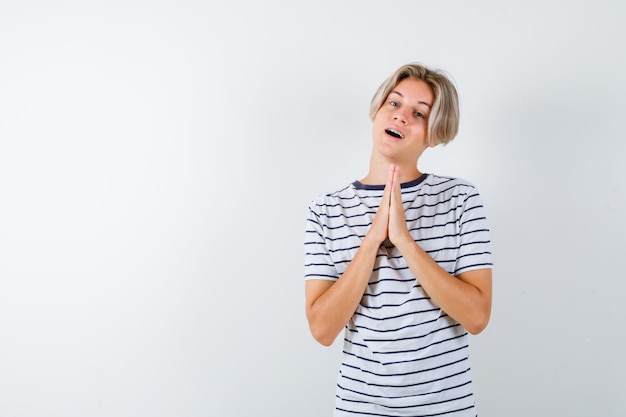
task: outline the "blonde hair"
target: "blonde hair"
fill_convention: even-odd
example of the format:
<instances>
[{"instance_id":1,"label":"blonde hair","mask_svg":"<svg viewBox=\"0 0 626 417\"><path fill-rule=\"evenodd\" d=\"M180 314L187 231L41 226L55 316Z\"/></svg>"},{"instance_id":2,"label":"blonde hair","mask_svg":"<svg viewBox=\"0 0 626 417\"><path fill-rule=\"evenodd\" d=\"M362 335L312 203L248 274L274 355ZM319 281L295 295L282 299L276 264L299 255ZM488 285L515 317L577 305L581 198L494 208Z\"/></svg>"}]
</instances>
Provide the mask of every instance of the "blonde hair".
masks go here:
<instances>
[{"instance_id":1,"label":"blonde hair","mask_svg":"<svg viewBox=\"0 0 626 417\"><path fill-rule=\"evenodd\" d=\"M402 66L381 84L372 98L370 108L370 119L373 120L379 110L385 102L391 91L403 80L409 78L423 81L431 87L434 95L434 102L428 120L427 142L431 145L446 144L453 140L458 131L459 123L459 102L457 90L444 71L436 69L431 69L419 63L411 63Z\"/></svg>"}]
</instances>

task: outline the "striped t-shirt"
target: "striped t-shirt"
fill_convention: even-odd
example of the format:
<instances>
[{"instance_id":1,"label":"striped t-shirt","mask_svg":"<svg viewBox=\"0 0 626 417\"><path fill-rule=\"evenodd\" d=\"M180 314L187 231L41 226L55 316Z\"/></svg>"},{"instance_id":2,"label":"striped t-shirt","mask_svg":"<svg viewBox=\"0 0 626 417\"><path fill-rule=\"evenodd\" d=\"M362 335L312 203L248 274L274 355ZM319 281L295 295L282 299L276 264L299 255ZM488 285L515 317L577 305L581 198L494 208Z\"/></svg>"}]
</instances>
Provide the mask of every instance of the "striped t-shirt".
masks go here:
<instances>
[{"instance_id":1,"label":"striped t-shirt","mask_svg":"<svg viewBox=\"0 0 626 417\"><path fill-rule=\"evenodd\" d=\"M369 282L358 308L346 326L342 359L337 382L335 416L367 415L372 416L475 416L467 331L437 306L424 291L398 250L387 240L380 246ZM402 199L408 228L415 241L447 272L454 275L470 270L492 267L489 231L481 199L474 185L460 179L424 174L418 179L401 185ZM305 237L305 279L338 280L357 251L372 222L383 195L384 185L366 185L357 181L338 191L318 197L310 204Z\"/></svg>"}]
</instances>

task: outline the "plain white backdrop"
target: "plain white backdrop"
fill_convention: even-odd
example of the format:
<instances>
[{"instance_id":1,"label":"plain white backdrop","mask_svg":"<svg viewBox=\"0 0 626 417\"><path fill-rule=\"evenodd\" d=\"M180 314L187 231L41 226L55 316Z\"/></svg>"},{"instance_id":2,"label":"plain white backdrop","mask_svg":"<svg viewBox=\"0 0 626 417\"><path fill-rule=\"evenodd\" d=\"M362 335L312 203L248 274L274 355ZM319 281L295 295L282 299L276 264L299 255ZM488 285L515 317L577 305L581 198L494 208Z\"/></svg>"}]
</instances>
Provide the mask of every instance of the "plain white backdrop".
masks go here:
<instances>
[{"instance_id":1,"label":"plain white backdrop","mask_svg":"<svg viewBox=\"0 0 626 417\"><path fill-rule=\"evenodd\" d=\"M304 314L303 254L304 220L309 200L366 175L370 148L369 100L379 84L399 66L414 60L449 71L460 89L462 113L460 134L451 145L427 151L421 162L422 171L462 177L478 185L489 215L495 264L493 315L488 329L472 339L472 358L480 417L554 416L615 417L626 415L624 342L626 275L623 270L626 200L624 161L626 156L624 18L626 7L618 1L391 1L28 1L0 1L0 415L6 417L331 416L340 344L322 348L310 337Z\"/></svg>"}]
</instances>

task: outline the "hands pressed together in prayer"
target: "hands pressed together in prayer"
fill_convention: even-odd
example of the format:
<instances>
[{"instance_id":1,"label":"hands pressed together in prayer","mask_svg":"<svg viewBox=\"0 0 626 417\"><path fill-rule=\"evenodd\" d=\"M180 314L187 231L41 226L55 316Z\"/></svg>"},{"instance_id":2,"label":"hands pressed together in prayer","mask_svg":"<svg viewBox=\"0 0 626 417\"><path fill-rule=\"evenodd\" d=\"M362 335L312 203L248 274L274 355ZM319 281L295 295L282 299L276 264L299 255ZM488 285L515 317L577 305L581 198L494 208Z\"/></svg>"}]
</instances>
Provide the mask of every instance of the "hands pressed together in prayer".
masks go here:
<instances>
[{"instance_id":1,"label":"hands pressed together in prayer","mask_svg":"<svg viewBox=\"0 0 626 417\"><path fill-rule=\"evenodd\" d=\"M400 175L400 167L390 164L388 178L380 205L368 233L376 241L381 243L388 238L390 242L399 248L402 244L413 241L407 227L402 201L401 188L399 179Z\"/></svg>"},{"instance_id":2,"label":"hands pressed together in prayer","mask_svg":"<svg viewBox=\"0 0 626 417\"><path fill-rule=\"evenodd\" d=\"M408 230L402 202L401 188L399 179L400 168L392 164L389 169L389 174L380 205L365 239L379 245L387 238L400 252L426 292L441 308L463 325L470 333L475 334L481 332L488 323L491 307L491 269L483 269L471 270L454 276L442 269L413 239Z\"/></svg>"}]
</instances>

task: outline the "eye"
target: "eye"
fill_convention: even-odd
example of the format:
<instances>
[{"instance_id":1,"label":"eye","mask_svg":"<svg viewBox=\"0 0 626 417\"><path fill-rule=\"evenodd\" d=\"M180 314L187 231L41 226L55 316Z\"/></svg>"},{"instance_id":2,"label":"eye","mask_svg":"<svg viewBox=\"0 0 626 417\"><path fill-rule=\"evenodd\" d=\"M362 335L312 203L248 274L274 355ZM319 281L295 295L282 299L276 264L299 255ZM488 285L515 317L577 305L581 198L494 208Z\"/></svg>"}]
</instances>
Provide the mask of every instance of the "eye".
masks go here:
<instances>
[{"instance_id":1,"label":"eye","mask_svg":"<svg viewBox=\"0 0 626 417\"><path fill-rule=\"evenodd\" d=\"M398 102L394 101L390 101L389 104L394 107L398 107L400 106Z\"/></svg>"},{"instance_id":2,"label":"eye","mask_svg":"<svg viewBox=\"0 0 626 417\"><path fill-rule=\"evenodd\" d=\"M419 112L415 112L414 115L419 118L423 118L426 116L423 113Z\"/></svg>"}]
</instances>

